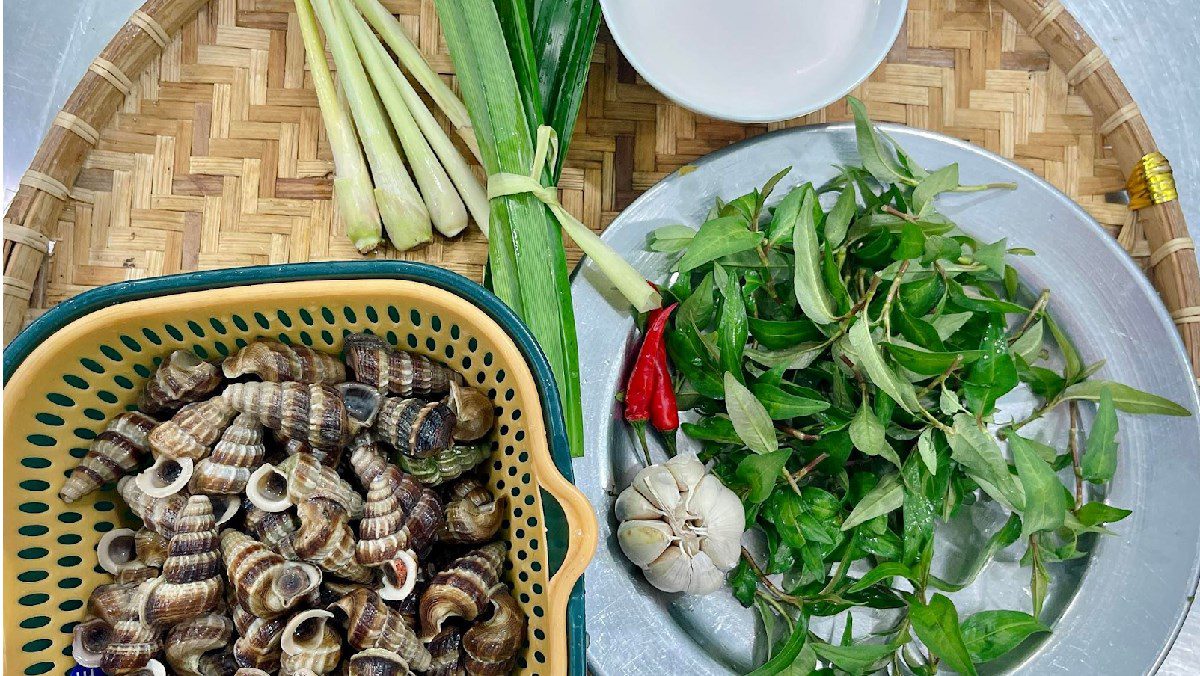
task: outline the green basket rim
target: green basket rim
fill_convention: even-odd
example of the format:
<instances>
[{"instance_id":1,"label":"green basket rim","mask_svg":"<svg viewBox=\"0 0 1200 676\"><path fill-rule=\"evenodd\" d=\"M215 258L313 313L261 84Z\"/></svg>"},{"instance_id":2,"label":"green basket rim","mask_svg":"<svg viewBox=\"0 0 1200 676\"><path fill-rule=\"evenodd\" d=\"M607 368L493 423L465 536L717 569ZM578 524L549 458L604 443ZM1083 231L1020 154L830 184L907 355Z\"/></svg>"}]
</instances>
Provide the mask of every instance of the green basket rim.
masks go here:
<instances>
[{"instance_id":1,"label":"green basket rim","mask_svg":"<svg viewBox=\"0 0 1200 676\"><path fill-rule=\"evenodd\" d=\"M541 400L552 459L565 478L574 484L574 479L563 412L557 384L545 355L527 326L503 301L478 283L446 269L421 262L367 260L293 263L200 271L114 283L89 290L55 306L25 328L3 351L4 384L37 346L70 323L100 309L127 302L182 293L260 284L318 280L393 279L425 283L455 294L480 308L511 337L533 371ZM568 673L577 676L585 674L586 635L583 579L581 575L570 595L567 608ZM569 533L554 533L564 546Z\"/></svg>"}]
</instances>

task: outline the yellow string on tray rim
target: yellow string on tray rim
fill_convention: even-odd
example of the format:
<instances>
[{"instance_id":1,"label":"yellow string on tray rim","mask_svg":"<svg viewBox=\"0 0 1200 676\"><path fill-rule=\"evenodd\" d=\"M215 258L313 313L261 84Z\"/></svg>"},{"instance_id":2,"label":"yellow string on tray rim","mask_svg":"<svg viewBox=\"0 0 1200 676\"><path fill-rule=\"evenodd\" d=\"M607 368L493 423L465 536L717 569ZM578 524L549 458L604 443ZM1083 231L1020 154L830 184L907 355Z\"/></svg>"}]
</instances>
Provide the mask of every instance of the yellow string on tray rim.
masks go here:
<instances>
[{"instance_id":1,"label":"yellow string on tray rim","mask_svg":"<svg viewBox=\"0 0 1200 676\"><path fill-rule=\"evenodd\" d=\"M1176 187L1170 163L1162 153L1156 151L1144 155L1135 166L1127 182L1127 190L1129 194L1129 209L1137 211L1153 205L1165 204L1178 198Z\"/></svg>"}]
</instances>

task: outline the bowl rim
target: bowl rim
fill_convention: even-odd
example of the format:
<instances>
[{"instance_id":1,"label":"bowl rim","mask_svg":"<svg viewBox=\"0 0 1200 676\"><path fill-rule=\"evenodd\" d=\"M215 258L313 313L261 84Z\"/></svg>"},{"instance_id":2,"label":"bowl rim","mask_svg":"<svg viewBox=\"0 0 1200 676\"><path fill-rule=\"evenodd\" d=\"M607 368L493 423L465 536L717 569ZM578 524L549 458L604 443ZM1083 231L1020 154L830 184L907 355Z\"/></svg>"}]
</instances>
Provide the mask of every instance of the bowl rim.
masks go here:
<instances>
[{"instance_id":1,"label":"bowl rim","mask_svg":"<svg viewBox=\"0 0 1200 676\"><path fill-rule=\"evenodd\" d=\"M628 41L609 19L609 8L612 4L627 0L599 0L610 35L623 55L642 78L658 92L673 102L691 111L711 118L738 123L770 123L804 116L823 109L837 101L864 83L870 76L886 59L898 37L906 19L909 0L897 0L891 24L886 31L888 37L876 57L868 61L869 65L860 70L855 70L845 84L830 89L836 93L823 97L816 102L793 109L783 106L773 111L749 113L731 113L706 107L689 100L678 91L665 86L660 79L650 76L640 60L627 48ZM884 7L880 4L880 16L884 19Z\"/></svg>"},{"instance_id":2,"label":"bowl rim","mask_svg":"<svg viewBox=\"0 0 1200 676\"><path fill-rule=\"evenodd\" d=\"M3 382L6 387L12 376L29 355L48 338L75 321L100 309L136 301L191 292L287 282L369 279L407 281L428 284L460 297L482 310L511 338L533 373L543 409L550 453L555 466L567 481L573 484L574 478L563 412L556 381L545 355L529 329L507 305L483 286L455 272L426 263L403 261L362 260L294 263L199 271L120 282L89 290L56 305L21 331L3 351ZM572 586L567 605L568 674L581 674L585 671L586 638L583 575Z\"/></svg>"}]
</instances>

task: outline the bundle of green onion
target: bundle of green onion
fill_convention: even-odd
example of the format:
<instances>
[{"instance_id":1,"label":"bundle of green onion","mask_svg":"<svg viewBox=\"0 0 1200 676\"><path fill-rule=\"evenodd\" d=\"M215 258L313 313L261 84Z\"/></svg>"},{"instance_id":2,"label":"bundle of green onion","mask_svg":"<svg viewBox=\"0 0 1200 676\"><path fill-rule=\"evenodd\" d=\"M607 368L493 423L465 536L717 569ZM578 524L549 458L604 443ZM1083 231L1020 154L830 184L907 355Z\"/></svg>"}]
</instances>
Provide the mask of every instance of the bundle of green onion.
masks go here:
<instances>
[{"instance_id":1,"label":"bundle of green onion","mask_svg":"<svg viewBox=\"0 0 1200 676\"><path fill-rule=\"evenodd\" d=\"M334 158L336 203L350 239L363 254L381 245L384 231L393 246L402 251L431 240L433 227L449 238L465 230L469 213L486 236L489 211L485 189L408 79L411 75L448 118L468 148L477 155L474 134L465 107L426 62L394 16L377 0L295 0L308 62ZM325 54L325 45L331 50L344 98L339 97ZM326 37L323 44L318 25Z\"/></svg>"}]
</instances>

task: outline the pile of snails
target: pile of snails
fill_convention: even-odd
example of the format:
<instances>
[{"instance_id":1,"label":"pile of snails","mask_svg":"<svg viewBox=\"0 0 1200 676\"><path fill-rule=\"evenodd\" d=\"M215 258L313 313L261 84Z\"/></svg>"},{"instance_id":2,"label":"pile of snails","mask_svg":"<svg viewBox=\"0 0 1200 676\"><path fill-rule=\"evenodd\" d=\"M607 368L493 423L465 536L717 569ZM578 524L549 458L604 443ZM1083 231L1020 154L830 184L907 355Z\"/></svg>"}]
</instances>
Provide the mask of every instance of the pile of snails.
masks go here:
<instances>
[{"instance_id":1,"label":"pile of snails","mask_svg":"<svg viewBox=\"0 0 1200 676\"><path fill-rule=\"evenodd\" d=\"M58 494L68 504L111 482L143 527L107 531L97 547L98 564L115 578L92 592L86 619L74 628L73 654L80 666L101 668L108 674L254 675L265 674L436 675L509 673L525 640L527 620L502 576L508 546L496 538L508 510L505 496L497 497L470 471L488 457L495 412L488 394L467 386L446 365L395 348L371 333L346 335L343 359L302 346L270 341L253 342L219 364L182 350L170 354L153 373L134 411L120 414L97 436Z\"/></svg>"}]
</instances>

